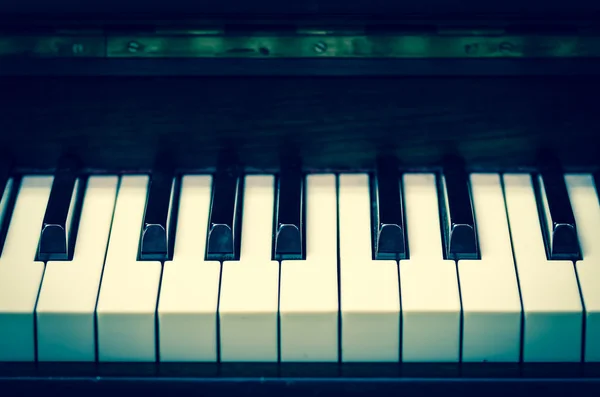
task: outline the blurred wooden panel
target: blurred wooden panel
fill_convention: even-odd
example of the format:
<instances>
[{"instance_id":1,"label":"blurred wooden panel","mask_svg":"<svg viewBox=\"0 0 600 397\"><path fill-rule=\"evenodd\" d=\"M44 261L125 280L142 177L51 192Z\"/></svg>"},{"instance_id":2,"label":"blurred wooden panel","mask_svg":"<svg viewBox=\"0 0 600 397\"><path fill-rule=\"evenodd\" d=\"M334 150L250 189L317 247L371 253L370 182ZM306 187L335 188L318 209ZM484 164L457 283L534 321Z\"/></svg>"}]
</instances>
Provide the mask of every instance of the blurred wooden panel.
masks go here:
<instances>
[{"instance_id":1,"label":"blurred wooden panel","mask_svg":"<svg viewBox=\"0 0 600 397\"><path fill-rule=\"evenodd\" d=\"M52 168L58 156L67 149L78 152L89 168L128 170L150 168L159 149L171 151L181 169L209 169L215 165L218 152L225 146L235 149L246 169L262 170L278 168L281 151L292 149L299 153L306 169L335 170L367 169L378 153L395 153L409 167L435 166L444 153L455 152L465 157L470 168L511 169L532 166L535 152L542 146L555 150L563 162L572 169L586 169L597 166L600 118L595 99L600 91L600 78L590 77L396 77L181 77L169 78L147 77L30 77L0 79L0 144L15 157L17 165L27 168Z\"/></svg>"}]
</instances>

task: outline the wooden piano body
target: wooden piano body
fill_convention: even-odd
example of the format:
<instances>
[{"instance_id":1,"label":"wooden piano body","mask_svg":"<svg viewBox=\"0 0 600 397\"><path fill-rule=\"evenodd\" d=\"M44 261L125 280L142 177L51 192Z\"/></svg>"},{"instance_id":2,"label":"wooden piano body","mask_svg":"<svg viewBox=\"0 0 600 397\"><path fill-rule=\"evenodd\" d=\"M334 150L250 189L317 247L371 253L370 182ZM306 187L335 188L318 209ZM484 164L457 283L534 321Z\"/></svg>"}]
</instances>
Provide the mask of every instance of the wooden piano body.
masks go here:
<instances>
[{"instance_id":1,"label":"wooden piano body","mask_svg":"<svg viewBox=\"0 0 600 397\"><path fill-rule=\"evenodd\" d=\"M277 172L287 152L298 155L305 172L371 172L379 155L396 155L405 170L438 170L443 155L459 154L471 171L534 171L536 155L541 149L553 152L567 171L597 172L600 164L598 93L600 89L600 5L590 0L554 1L453 2L438 0L416 2L320 0L294 3L268 1L183 1L156 2L124 1L8 1L0 6L0 148L18 173L52 172L63 153L77 153L86 171L97 173L150 171L157 157L167 152L180 172L214 172L223 149L234 152L247 172ZM597 364L471 364L289 364L1 363L0 386L4 395L96 395L114 393L225 395L368 395L379 392L409 395L458 393L496 395L533 393L597 395L600 383Z\"/></svg>"}]
</instances>

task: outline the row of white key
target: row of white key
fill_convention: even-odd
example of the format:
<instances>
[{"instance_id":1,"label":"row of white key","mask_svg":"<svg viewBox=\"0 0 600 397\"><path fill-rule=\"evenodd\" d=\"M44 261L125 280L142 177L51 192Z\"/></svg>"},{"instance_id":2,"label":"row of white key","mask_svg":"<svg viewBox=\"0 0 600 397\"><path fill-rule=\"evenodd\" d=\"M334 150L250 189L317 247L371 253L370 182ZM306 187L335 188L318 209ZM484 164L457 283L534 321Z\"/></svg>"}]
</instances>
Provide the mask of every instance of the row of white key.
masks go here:
<instances>
[{"instance_id":1,"label":"row of white key","mask_svg":"<svg viewBox=\"0 0 600 397\"><path fill-rule=\"evenodd\" d=\"M51 188L52 177L25 177L21 185L0 263L0 361L54 361L339 361L413 362L504 361L572 361L580 361L583 341L585 361L600 361L600 257L596 243L600 230L600 205L591 175L566 175L566 181L577 223L583 259L576 263L546 260L530 175L472 174L471 186L482 260L445 261L442 256L438 202L434 174L405 174L403 182L410 260L374 261L371 254L369 181L366 174L341 174L337 183L334 175L310 175L307 180L307 252L305 261L284 261L280 264L271 260L274 186L274 176L246 176L243 214L241 260L221 263L204 260L206 228L196 226L208 223L211 192L211 176L187 176L183 177L174 258L167 263L136 261L138 242L148 184L147 176L92 177L88 183L73 262L43 262L34 262L39 228Z\"/></svg>"}]
</instances>

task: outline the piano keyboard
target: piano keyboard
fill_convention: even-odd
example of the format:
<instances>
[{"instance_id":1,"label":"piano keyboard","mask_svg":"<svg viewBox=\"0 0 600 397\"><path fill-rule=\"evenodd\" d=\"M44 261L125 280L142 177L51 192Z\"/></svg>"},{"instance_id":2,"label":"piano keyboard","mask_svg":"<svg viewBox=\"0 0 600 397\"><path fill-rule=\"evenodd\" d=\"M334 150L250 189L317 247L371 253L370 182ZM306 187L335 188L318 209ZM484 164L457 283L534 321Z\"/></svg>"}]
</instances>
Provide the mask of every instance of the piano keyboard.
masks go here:
<instances>
[{"instance_id":1,"label":"piano keyboard","mask_svg":"<svg viewBox=\"0 0 600 397\"><path fill-rule=\"evenodd\" d=\"M2 250L0 257L0 361L198 362L600 362L600 207L594 177L589 174L469 174L448 167L443 173L403 173L399 177L382 169L376 174L310 174L304 177L294 170L277 175L238 175L228 172L211 175L109 175L75 176L68 167L52 176L32 175L4 179L0 211Z\"/></svg>"}]
</instances>

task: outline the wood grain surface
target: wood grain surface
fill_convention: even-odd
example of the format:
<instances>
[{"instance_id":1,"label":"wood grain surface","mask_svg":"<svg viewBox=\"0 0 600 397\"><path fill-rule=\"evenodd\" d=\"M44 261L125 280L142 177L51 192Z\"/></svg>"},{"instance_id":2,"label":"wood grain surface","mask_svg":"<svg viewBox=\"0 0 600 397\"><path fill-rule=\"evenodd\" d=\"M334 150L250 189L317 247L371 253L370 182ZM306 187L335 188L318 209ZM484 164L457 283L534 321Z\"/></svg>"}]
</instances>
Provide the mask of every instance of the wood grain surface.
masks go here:
<instances>
[{"instance_id":1,"label":"wood grain surface","mask_svg":"<svg viewBox=\"0 0 600 397\"><path fill-rule=\"evenodd\" d=\"M600 89L600 78L585 77L238 77L7 77L0 79L0 143L4 152L13 157L16 166L22 170L53 169L59 156L67 152L77 153L90 170L144 170L151 167L159 153L169 153L174 159L176 167L183 170L209 170L215 166L218 154L224 147L235 150L246 170L273 170L279 167L282 152L297 151L306 170L369 170L378 154L396 154L405 168L435 167L444 153L456 153L463 156L471 169L516 169L533 166L537 150L544 147L554 150L567 169L594 169L598 166L600 114L597 100Z\"/></svg>"}]
</instances>

